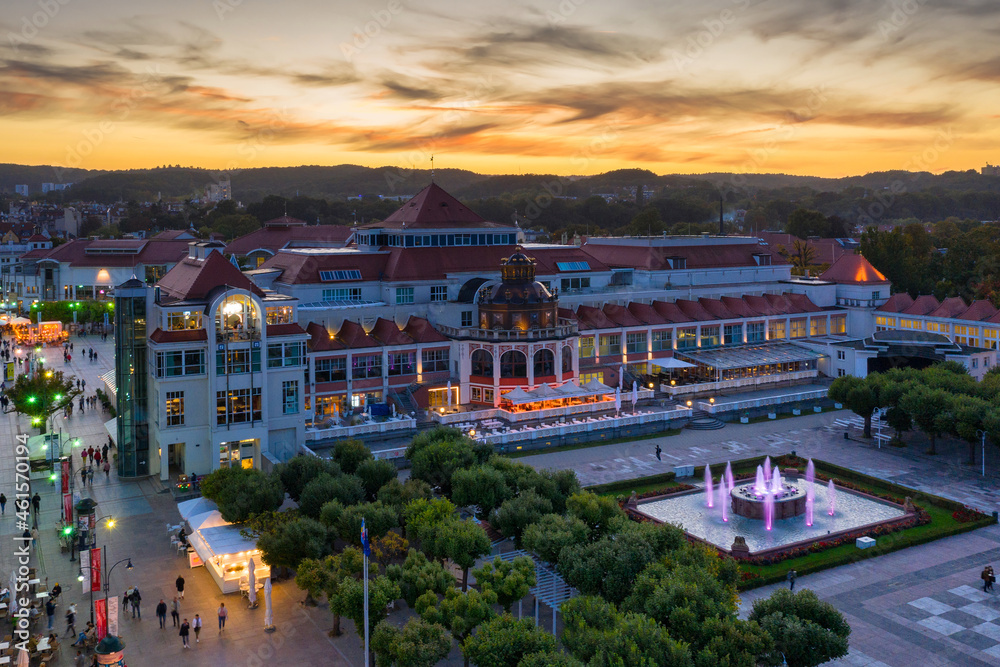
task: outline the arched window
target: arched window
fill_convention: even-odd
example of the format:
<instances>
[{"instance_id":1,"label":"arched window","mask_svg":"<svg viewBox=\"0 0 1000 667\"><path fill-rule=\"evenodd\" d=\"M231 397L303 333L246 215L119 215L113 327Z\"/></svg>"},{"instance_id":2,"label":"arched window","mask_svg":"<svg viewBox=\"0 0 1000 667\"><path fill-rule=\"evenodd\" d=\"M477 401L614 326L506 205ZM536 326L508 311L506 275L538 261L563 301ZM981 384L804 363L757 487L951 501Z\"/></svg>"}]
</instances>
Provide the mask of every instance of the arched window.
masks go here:
<instances>
[{"instance_id":1,"label":"arched window","mask_svg":"<svg viewBox=\"0 0 1000 667\"><path fill-rule=\"evenodd\" d=\"M571 373L573 368L573 355L571 346L567 345L562 348L562 373Z\"/></svg>"},{"instance_id":2,"label":"arched window","mask_svg":"<svg viewBox=\"0 0 1000 667\"><path fill-rule=\"evenodd\" d=\"M534 356L534 376L535 378L555 375L554 356L551 350L543 349L536 352Z\"/></svg>"},{"instance_id":3,"label":"arched window","mask_svg":"<svg viewBox=\"0 0 1000 667\"><path fill-rule=\"evenodd\" d=\"M215 323L217 335L242 339L259 336L261 328L260 314L256 304L251 297L241 294L228 294L219 302L215 312Z\"/></svg>"},{"instance_id":4,"label":"arched window","mask_svg":"<svg viewBox=\"0 0 1000 667\"><path fill-rule=\"evenodd\" d=\"M526 357L522 352L516 351L508 351L501 356L500 362L501 378L527 378L527 362Z\"/></svg>"},{"instance_id":5,"label":"arched window","mask_svg":"<svg viewBox=\"0 0 1000 667\"><path fill-rule=\"evenodd\" d=\"M492 377L494 373L493 364L493 359L492 354L488 351L483 349L479 349L472 352L471 362L472 366L471 375L485 377Z\"/></svg>"}]
</instances>

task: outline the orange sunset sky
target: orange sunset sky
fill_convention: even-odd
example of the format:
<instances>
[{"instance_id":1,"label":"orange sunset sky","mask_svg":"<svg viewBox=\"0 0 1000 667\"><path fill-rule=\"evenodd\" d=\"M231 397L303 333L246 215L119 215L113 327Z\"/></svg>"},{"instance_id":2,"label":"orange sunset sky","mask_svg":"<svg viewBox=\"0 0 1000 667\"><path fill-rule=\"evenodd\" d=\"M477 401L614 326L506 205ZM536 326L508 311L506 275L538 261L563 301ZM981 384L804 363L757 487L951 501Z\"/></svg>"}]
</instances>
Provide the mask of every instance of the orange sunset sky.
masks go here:
<instances>
[{"instance_id":1,"label":"orange sunset sky","mask_svg":"<svg viewBox=\"0 0 1000 667\"><path fill-rule=\"evenodd\" d=\"M0 15L0 161L95 168L140 168L171 164L217 169L341 163L427 167L432 152L436 166L499 173L591 174L629 166L669 172L751 171L838 176L890 169L964 170L999 161L1000 8L995 1L741 0L533 0L509 2L377 0L351 3L310 0L5 0Z\"/></svg>"}]
</instances>

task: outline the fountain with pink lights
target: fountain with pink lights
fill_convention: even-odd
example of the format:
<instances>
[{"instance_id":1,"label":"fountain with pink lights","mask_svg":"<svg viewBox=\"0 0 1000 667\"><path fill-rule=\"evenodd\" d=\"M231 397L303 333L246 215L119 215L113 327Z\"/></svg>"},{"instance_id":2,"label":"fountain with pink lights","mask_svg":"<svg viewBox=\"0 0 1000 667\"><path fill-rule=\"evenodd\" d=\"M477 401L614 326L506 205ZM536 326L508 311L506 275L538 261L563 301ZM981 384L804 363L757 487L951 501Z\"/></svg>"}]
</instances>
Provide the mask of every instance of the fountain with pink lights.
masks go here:
<instances>
[{"instance_id":1,"label":"fountain with pink lights","mask_svg":"<svg viewBox=\"0 0 1000 667\"><path fill-rule=\"evenodd\" d=\"M772 468L769 456L762 466L757 466L755 482L736 486L730 492L733 513L748 518L762 520L767 530L772 530L775 521L801 515L807 511L807 492L795 485L786 482L782 477L780 469Z\"/></svg>"}]
</instances>

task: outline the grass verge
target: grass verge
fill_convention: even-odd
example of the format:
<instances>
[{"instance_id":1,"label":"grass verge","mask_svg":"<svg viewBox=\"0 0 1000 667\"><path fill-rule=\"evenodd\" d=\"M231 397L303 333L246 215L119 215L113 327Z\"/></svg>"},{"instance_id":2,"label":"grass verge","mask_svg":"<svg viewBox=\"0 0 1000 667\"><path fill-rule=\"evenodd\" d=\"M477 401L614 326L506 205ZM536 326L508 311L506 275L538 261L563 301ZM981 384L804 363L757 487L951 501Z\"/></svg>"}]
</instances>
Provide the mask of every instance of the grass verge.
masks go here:
<instances>
[{"instance_id":1,"label":"grass verge","mask_svg":"<svg viewBox=\"0 0 1000 667\"><path fill-rule=\"evenodd\" d=\"M602 440L544 448L540 448L508 452L504 455L511 458L515 458L583 449L602 446L634 442L658 438L668 436L674 436L681 433L681 429L670 429L650 434L607 440Z\"/></svg>"}]
</instances>

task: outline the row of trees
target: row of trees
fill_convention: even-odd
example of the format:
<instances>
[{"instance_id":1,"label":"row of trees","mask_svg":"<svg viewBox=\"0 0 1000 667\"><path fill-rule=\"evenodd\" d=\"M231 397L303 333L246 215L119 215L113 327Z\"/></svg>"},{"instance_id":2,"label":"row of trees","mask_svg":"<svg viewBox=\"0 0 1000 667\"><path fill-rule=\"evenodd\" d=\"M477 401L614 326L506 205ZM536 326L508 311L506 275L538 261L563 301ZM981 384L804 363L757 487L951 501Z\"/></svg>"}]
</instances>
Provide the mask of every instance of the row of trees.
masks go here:
<instances>
[{"instance_id":1,"label":"row of trees","mask_svg":"<svg viewBox=\"0 0 1000 667\"><path fill-rule=\"evenodd\" d=\"M924 433L930 441L930 453L935 455L937 438L950 434L969 444L969 464L976 463L976 450L984 433L990 444L1000 444L1000 369L994 367L980 383L970 376L963 365L953 362L944 362L919 370L911 368L891 369L883 373L873 373L864 378L849 376L838 378L831 384L828 395L833 400L841 403L865 419L865 437L871 437L871 422L875 409L885 409L885 421L896 433L896 438L901 441L904 434L915 427Z\"/></svg>"},{"instance_id":2,"label":"row of trees","mask_svg":"<svg viewBox=\"0 0 1000 667\"><path fill-rule=\"evenodd\" d=\"M709 549L688 543L678 528L630 521L614 500L582 490L572 471L540 471L494 454L453 429L438 428L416 436L407 451L412 477L401 484L391 463L374 461L365 446L349 440L335 445L331 461L299 456L268 473L238 469L215 471L203 481L203 493L217 502L225 519L244 523L245 531L257 538L264 560L274 568L294 568L296 582L312 600L326 597L333 619L332 634L340 634L340 617L350 618L359 637L364 635L359 522L363 516L372 544L369 584L369 628L378 665L434 665L458 645L466 661L484 667L547 665L778 665L784 653L791 665L814 665L846 653L849 629L837 612L807 592L759 602L748 621L736 618L738 566ZM562 606L565 629L559 638L509 613L535 583L535 564L526 557L475 564L492 549L481 519L554 567L582 595ZM389 605L401 598L416 614L401 628L387 620ZM286 495L298 504L297 509L277 511ZM480 520L460 518L463 507Z\"/></svg>"}]
</instances>

